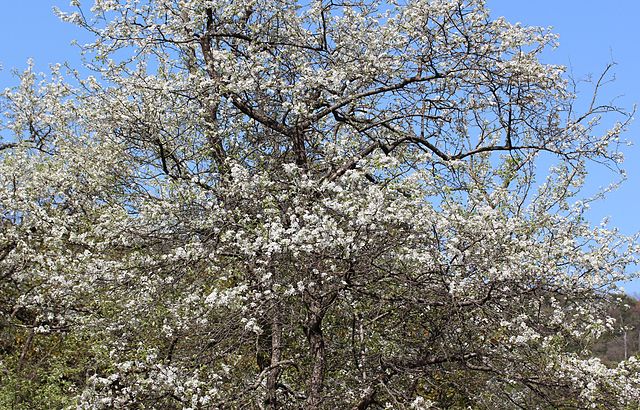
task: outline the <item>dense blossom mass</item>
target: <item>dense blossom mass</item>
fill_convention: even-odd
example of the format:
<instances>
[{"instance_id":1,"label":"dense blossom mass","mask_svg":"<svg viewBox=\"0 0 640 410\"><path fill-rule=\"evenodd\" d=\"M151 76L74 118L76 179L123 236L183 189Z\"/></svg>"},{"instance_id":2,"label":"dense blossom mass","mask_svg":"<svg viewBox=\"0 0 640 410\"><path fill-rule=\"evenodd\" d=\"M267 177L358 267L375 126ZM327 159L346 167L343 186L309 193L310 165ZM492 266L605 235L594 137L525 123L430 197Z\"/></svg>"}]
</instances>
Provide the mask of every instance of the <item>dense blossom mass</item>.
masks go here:
<instances>
[{"instance_id":1,"label":"dense blossom mass","mask_svg":"<svg viewBox=\"0 0 640 410\"><path fill-rule=\"evenodd\" d=\"M400 2L312 0L95 0L92 5L75 0L59 17L92 32L94 41L81 47L87 66L79 72L53 67L50 76L25 71L18 86L3 93L0 150L0 374L0 404L8 408L151 409L470 409L635 408L640 398L640 363L634 358L606 366L590 352L596 340L619 325L606 313L638 252L637 242L604 225L592 227L583 218L589 202L580 191L589 165L620 166L619 139L629 117L597 95L608 73L593 85L594 95L577 104L574 83L566 79L563 67L540 63L539 57L557 38L547 30L491 18L483 0L413 0Z\"/></svg>"}]
</instances>

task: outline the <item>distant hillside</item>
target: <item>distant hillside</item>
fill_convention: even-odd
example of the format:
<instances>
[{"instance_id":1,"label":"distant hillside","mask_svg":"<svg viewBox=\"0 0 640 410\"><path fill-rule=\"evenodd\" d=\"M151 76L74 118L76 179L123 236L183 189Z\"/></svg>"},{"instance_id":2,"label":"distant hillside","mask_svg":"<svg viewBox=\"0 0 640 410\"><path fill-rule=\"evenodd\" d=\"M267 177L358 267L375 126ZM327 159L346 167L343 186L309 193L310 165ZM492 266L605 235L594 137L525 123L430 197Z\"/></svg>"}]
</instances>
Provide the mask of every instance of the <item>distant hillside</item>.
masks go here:
<instances>
[{"instance_id":1,"label":"distant hillside","mask_svg":"<svg viewBox=\"0 0 640 410\"><path fill-rule=\"evenodd\" d=\"M615 331L607 335L598 343L593 347L593 352L604 361L610 364L616 363L629 357L635 355L640 355L640 301L636 298L629 296L625 296L619 303L612 307L609 313L611 317L616 318Z\"/></svg>"}]
</instances>

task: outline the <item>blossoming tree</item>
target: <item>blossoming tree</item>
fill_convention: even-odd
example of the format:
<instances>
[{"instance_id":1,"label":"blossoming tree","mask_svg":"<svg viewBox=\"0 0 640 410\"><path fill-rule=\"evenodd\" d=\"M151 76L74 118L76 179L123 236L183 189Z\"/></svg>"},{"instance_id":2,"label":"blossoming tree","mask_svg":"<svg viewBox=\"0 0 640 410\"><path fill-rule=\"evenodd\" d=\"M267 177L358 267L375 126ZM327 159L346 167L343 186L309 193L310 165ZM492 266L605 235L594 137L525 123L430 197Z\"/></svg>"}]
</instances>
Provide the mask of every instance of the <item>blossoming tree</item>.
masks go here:
<instances>
[{"instance_id":1,"label":"blossoming tree","mask_svg":"<svg viewBox=\"0 0 640 410\"><path fill-rule=\"evenodd\" d=\"M616 324L605 313L638 249L635 242L604 226L592 227L582 217L588 201L578 201L588 165L597 163L616 168L621 160L617 147L628 117L614 106L599 103L597 92L579 109L562 67L542 64L538 55L556 41L548 30L491 19L482 0L415 0L410 2L254 0L96 0L91 7L74 0L75 11L59 12L61 18L92 32L95 41L82 47L90 77L56 68L49 79L25 71L17 88L5 92L2 103L5 113L0 150L0 305L3 328L16 353L0 365L17 378L39 340L57 340L63 353L64 382L67 405L83 408L211 409L216 408L400 409L627 408L640 398L640 367L633 357L611 369L592 357L589 346ZM604 130L602 116L620 121Z\"/></svg>"}]
</instances>

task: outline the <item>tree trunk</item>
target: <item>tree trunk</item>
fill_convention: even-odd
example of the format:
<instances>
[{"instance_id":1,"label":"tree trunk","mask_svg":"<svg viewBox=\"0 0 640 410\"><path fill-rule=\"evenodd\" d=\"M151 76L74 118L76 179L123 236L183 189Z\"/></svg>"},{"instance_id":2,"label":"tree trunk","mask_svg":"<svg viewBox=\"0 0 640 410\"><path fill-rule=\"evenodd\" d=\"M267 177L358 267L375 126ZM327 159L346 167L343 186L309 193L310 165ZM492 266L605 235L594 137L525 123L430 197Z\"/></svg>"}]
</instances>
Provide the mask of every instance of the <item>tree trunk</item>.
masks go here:
<instances>
[{"instance_id":1,"label":"tree trunk","mask_svg":"<svg viewBox=\"0 0 640 410\"><path fill-rule=\"evenodd\" d=\"M325 366L325 349L324 338L322 330L322 322L324 314L320 301L313 300L309 309L306 332L313 361L313 366L310 377L306 405L306 409L318 409L322 400L322 394Z\"/></svg>"},{"instance_id":2,"label":"tree trunk","mask_svg":"<svg viewBox=\"0 0 640 410\"><path fill-rule=\"evenodd\" d=\"M267 408L272 409L278 409L277 396L277 382L281 372L279 364L281 362L282 350L282 329L278 312L276 313L272 321L271 328L271 358L270 363L271 369L267 378Z\"/></svg>"}]
</instances>

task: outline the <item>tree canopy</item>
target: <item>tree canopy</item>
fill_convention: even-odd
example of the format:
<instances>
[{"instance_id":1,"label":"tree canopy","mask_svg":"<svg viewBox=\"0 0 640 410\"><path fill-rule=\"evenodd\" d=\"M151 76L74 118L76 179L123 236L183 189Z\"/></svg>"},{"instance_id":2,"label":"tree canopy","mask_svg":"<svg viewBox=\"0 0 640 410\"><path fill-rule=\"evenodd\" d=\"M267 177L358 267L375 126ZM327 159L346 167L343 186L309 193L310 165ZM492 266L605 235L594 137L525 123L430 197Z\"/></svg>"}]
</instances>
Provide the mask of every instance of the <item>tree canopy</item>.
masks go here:
<instances>
[{"instance_id":1,"label":"tree canopy","mask_svg":"<svg viewBox=\"0 0 640 410\"><path fill-rule=\"evenodd\" d=\"M637 261L638 242L605 225L592 227L583 216L590 202L581 193L586 173L597 163L617 170L622 160L617 144L631 116L598 96L609 69L593 85L593 97L581 101L563 67L541 63L539 54L555 45L556 37L546 29L492 19L482 0L417 0L398 2L313 0L95 0L90 7L73 0L74 10L58 11L61 18L93 33L94 41L81 47L90 76L55 66L47 77L27 70L16 87L3 92L0 150L0 338L1 404L12 408L263 409L472 409L631 408L640 398L640 365L633 355L615 364L600 362L591 351L601 336L618 326L609 309L620 294L617 284Z\"/></svg>"}]
</instances>

